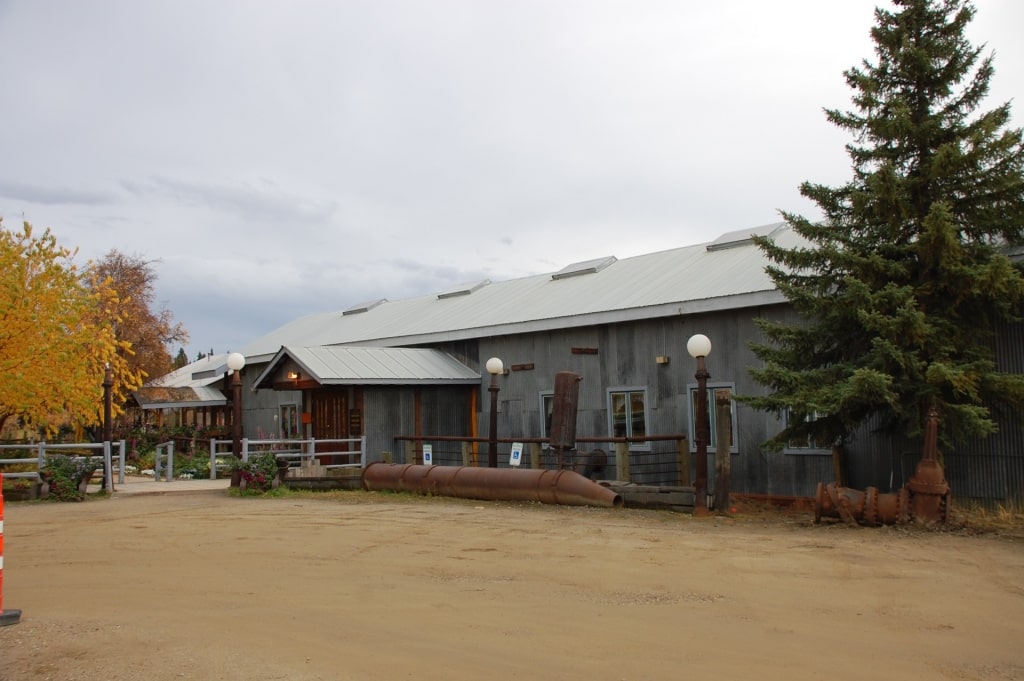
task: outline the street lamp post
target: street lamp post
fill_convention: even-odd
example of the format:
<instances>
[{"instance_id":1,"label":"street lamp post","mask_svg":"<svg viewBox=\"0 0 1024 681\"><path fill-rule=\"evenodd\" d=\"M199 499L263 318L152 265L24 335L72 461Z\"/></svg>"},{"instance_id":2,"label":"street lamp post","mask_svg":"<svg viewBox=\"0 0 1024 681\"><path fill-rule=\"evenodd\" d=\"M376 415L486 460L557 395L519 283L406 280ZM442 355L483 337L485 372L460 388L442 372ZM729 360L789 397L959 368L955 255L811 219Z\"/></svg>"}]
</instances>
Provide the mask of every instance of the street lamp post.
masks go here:
<instances>
[{"instance_id":1,"label":"street lamp post","mask_svg":"<svg viewBox=\"0 0 1024 681\"><path fill-rule=\"evenodd\" d=\"M233 373L231 382L233 411L232 418L233 433L232 438L232 452L236 457L241 458L241 434L242 430L241 417L241 381L240 370L245 366L245 356L236 352L228 355L226 360L228 369Z\"/></svg>"},{"instance_id":2,"label":"street lamp post","mask_svg":"<svg viewBox=\"0 0 1024 681\"><path fill-rule=\"evenodd\" d=\"M103 441L108 451L112 445L112 399L113 373L109 363L105 368L103 384ZM101 485L101 490L108 490L108 477L109 479L109 489L113 492L113 483L112 472L109 467L105 469Z\"/></svg>"},{"instance_id":3,"label":"street lamp post","mask_svg":"<svg viewBox=\"0 0 1024 681\"><path fill-rule=\"evenodd\" d=\"M491 376L491 380L489 388L490 396L490 405L488 467L493 468L498 468L497 445L497 401L499 389L497 379L504 371L504 366L501 358L493 357L486 362L486 369Z\"/></svg>"},{"instance_id":4,"label":"street lamp post","mask_svg":"<svg viewBox=\"0 0 1024 681\"><path fill-rule=\"evenodd\" d=\"M711 343L708 337L702 334L695 334L687 341L687 352L696 359L697 365L695 376L698 385L696 399L696 422L695 426L696 442L696 462L695 499L694 503L695 513L706 513L708 509L707 504L707 453L710 427L708 409L707 382L710 377L705 364L705 359L711 350Z\"/></svg>"}]
</instances>

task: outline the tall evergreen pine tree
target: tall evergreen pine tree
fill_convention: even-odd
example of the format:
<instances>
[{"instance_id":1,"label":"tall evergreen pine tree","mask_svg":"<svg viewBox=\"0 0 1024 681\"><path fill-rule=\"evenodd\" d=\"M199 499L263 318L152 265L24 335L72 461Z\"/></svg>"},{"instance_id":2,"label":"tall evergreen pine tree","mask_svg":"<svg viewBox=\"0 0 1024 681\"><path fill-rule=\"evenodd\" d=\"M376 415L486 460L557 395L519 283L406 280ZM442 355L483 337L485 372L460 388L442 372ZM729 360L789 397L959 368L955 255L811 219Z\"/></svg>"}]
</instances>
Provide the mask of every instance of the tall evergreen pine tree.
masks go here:
<instances>
[{"instance_id":1,"label":"tall evergreen pine tree","mask_svg":"<svg viewBox=\"0 0 1024 681\"><path fill-rule=\"evenodd\" d=\"M770 393L749 400L755 407L790 416L786 429L768 444L780 446L793 437L813 436L818 442L843 441L867 421L907 438L919 435L928 409L938 409L944 444L994 433L1000 409L1024 410L1024 376L998 370L994 350L996 326L1019 320L1024 293L1024 276L1010 256L1024 232L1024 150L1020 129L1008 129L1010 104L979 112L993 73L992 59L966 41L964 30L975 10L962 0L895 0L896 12L877 9L872 33L877 58L845 72L855 111L826 110L828 121L852 133L855 142L847 145L854 177L839 188L804 182L800 193L817 203L824 217L819 223L784 212L793 230L807 240L804 247L781 248L770 237L755 240L771 262L768 273L802 319L796 324L758 320L766 342L752 344L763 365L751 372Z\"/></svg>"}]
</instances>

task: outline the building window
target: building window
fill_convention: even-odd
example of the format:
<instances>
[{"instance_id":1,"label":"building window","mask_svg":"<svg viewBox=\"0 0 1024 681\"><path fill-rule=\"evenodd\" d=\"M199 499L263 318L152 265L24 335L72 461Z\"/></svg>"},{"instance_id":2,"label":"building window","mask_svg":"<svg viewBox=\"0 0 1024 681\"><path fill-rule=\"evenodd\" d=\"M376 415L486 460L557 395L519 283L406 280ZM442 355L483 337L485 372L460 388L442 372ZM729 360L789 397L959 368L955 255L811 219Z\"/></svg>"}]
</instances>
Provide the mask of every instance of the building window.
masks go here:
<instances>
[{"instance_id":1,"label":"building window","mask_svg":"<svg viewBox=\"0 0 1024 681\"><path fill-rule=\"evenodd\" d=\"M297 439L300 437L298 423L298 407L294 404L287 404L279 406L280 416L280 433L279 437L282 439Z\"/></svg>"},{"instance_id":2,"label":"building window","mask_svg":"<svg viewBox=\"0 0 1024 681\"><path fill-rule=\"evenodd\" d=\"M792 450L795 452L805 452L813 450L819 451L824 450L830 450L830 446L816 441L814 437L809 435L795 437L787 440L786 451ZM805 421L810 422L818 420L820 414L816 411L812 411L805 417ZM788 428L793 418L791 411L787 409L784 414L785 424Z\"/></svg>"},{"instance_id":3,"label":"building window","mask_svg":"<svg viewBox=\"0 0 1024 681\"><path fill-rule=\"evenodd\" d=\"M549 437L552 421L554 395L554 391L542 391L539 396L540 401L541 427L541 437L546 441ZM544 449L549 446L547 442L543 444Z\"/></svg>"},{"instance_id":4,"label":"building window","mask_svg":"<svg viewBox=\"0 0 1024 681\"><path fill-rule=\"evenodd\" d=\"M622 437L639 438L647 435L649 418L647 407L648 402L645 388L616 388L608 390L609 420L610 432L615 437ZM637 450L650 450L650 442L630 442L630 449Z\"/></svg>"},{"instance_id":5,"label":"building window","mask_svg":"<svg viewBox=\"0 0 1024 681\"><path fill-rule=\"evenodd\" d=\"M716 452L717 444L717 412L715 405L720 397L729 398L731 422L731 453L738 453L738 437L737 418L735 401L732 397L734 393L734 384L728 383L707 383L707 411L709 419L709 437L708 452ZM689 384L688 389L690 410L689 429L690 452L696 452L696 409L698 388L696 384Z\"/></svg>"}]
</instances>

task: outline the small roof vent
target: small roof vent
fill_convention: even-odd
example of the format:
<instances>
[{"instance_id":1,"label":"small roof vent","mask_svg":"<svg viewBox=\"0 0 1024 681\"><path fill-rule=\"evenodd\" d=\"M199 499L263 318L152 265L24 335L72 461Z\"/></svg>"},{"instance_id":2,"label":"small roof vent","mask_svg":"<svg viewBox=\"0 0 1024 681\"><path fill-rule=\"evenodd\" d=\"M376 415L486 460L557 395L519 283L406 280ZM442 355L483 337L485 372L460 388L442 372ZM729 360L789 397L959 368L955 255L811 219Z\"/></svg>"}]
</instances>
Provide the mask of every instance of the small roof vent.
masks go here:
<instances>
[{"instance_id":1,"label":"small roof vent","mask_svg":"<svg viewBox=\"0 0 1024 681\"><path fill-rule=\"evenodd\" d=\"M565 267L552 275L552 280L557 280L587 274L593 274L599 272L618 260L613 256L606 257L572 264Z\"/></svg>"},{"instance_id":2,"label":"small roof vent","mask_svg":"<svg viewBox=\"0 0 1024 681\"><path fill-rule=\"evenodd\" d=\"M343 311L341 315L345 316L367 312L384 303L388 302L387 299L382 298L377 300L361 303L353 306Z\"/></svg>"},{"instance_id":3,"label":"small roof vent","mask_svg":"<svg viewBox=\"0 0 1024 681\"><path fill-rule=\"evenodd\" d=\"M752 229L739 230L726 233L720 236L706 246L706 251L711 252L721 250L752 244L752 240L754 236L770 236L785 226L785 223L776 223Z\"/></svg>"},{"instance_id":4,"label":"small roof vent","mask_svg":"<svg viewBox=\"0 0 1024 681\"><path fill-rule=\"evenodd\" d=\"M466 295L468 295L492 283L489 279L485 279L478 282L454 286L437 295L437 299L444 299Z\"/></svg>"}]
</instances>

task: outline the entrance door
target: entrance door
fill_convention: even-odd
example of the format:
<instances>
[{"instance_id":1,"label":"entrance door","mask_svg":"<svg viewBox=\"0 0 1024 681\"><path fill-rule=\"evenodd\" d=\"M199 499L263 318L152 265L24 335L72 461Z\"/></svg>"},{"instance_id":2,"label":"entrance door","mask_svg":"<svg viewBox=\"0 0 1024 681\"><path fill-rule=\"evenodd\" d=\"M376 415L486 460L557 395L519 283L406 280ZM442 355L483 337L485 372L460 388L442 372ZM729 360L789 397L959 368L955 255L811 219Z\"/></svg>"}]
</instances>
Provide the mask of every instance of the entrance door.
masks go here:
<instances>
[{"instance_id":1,"label":"entrance door","mask_svg":"<svg viewBox=\"0 0 1024 681\"><path fill-rule=\"evenodd\" d=\"M348 428L347 389L328 388L312 391L310 398L311 404L312 435L317 440L343 439L348 437ZM316 452L346 450L349 448L336 443L326 443L322 445L318 442L316 446ZM326 465L334 461L321 461Z\"/></svg>"}]
</instances>

